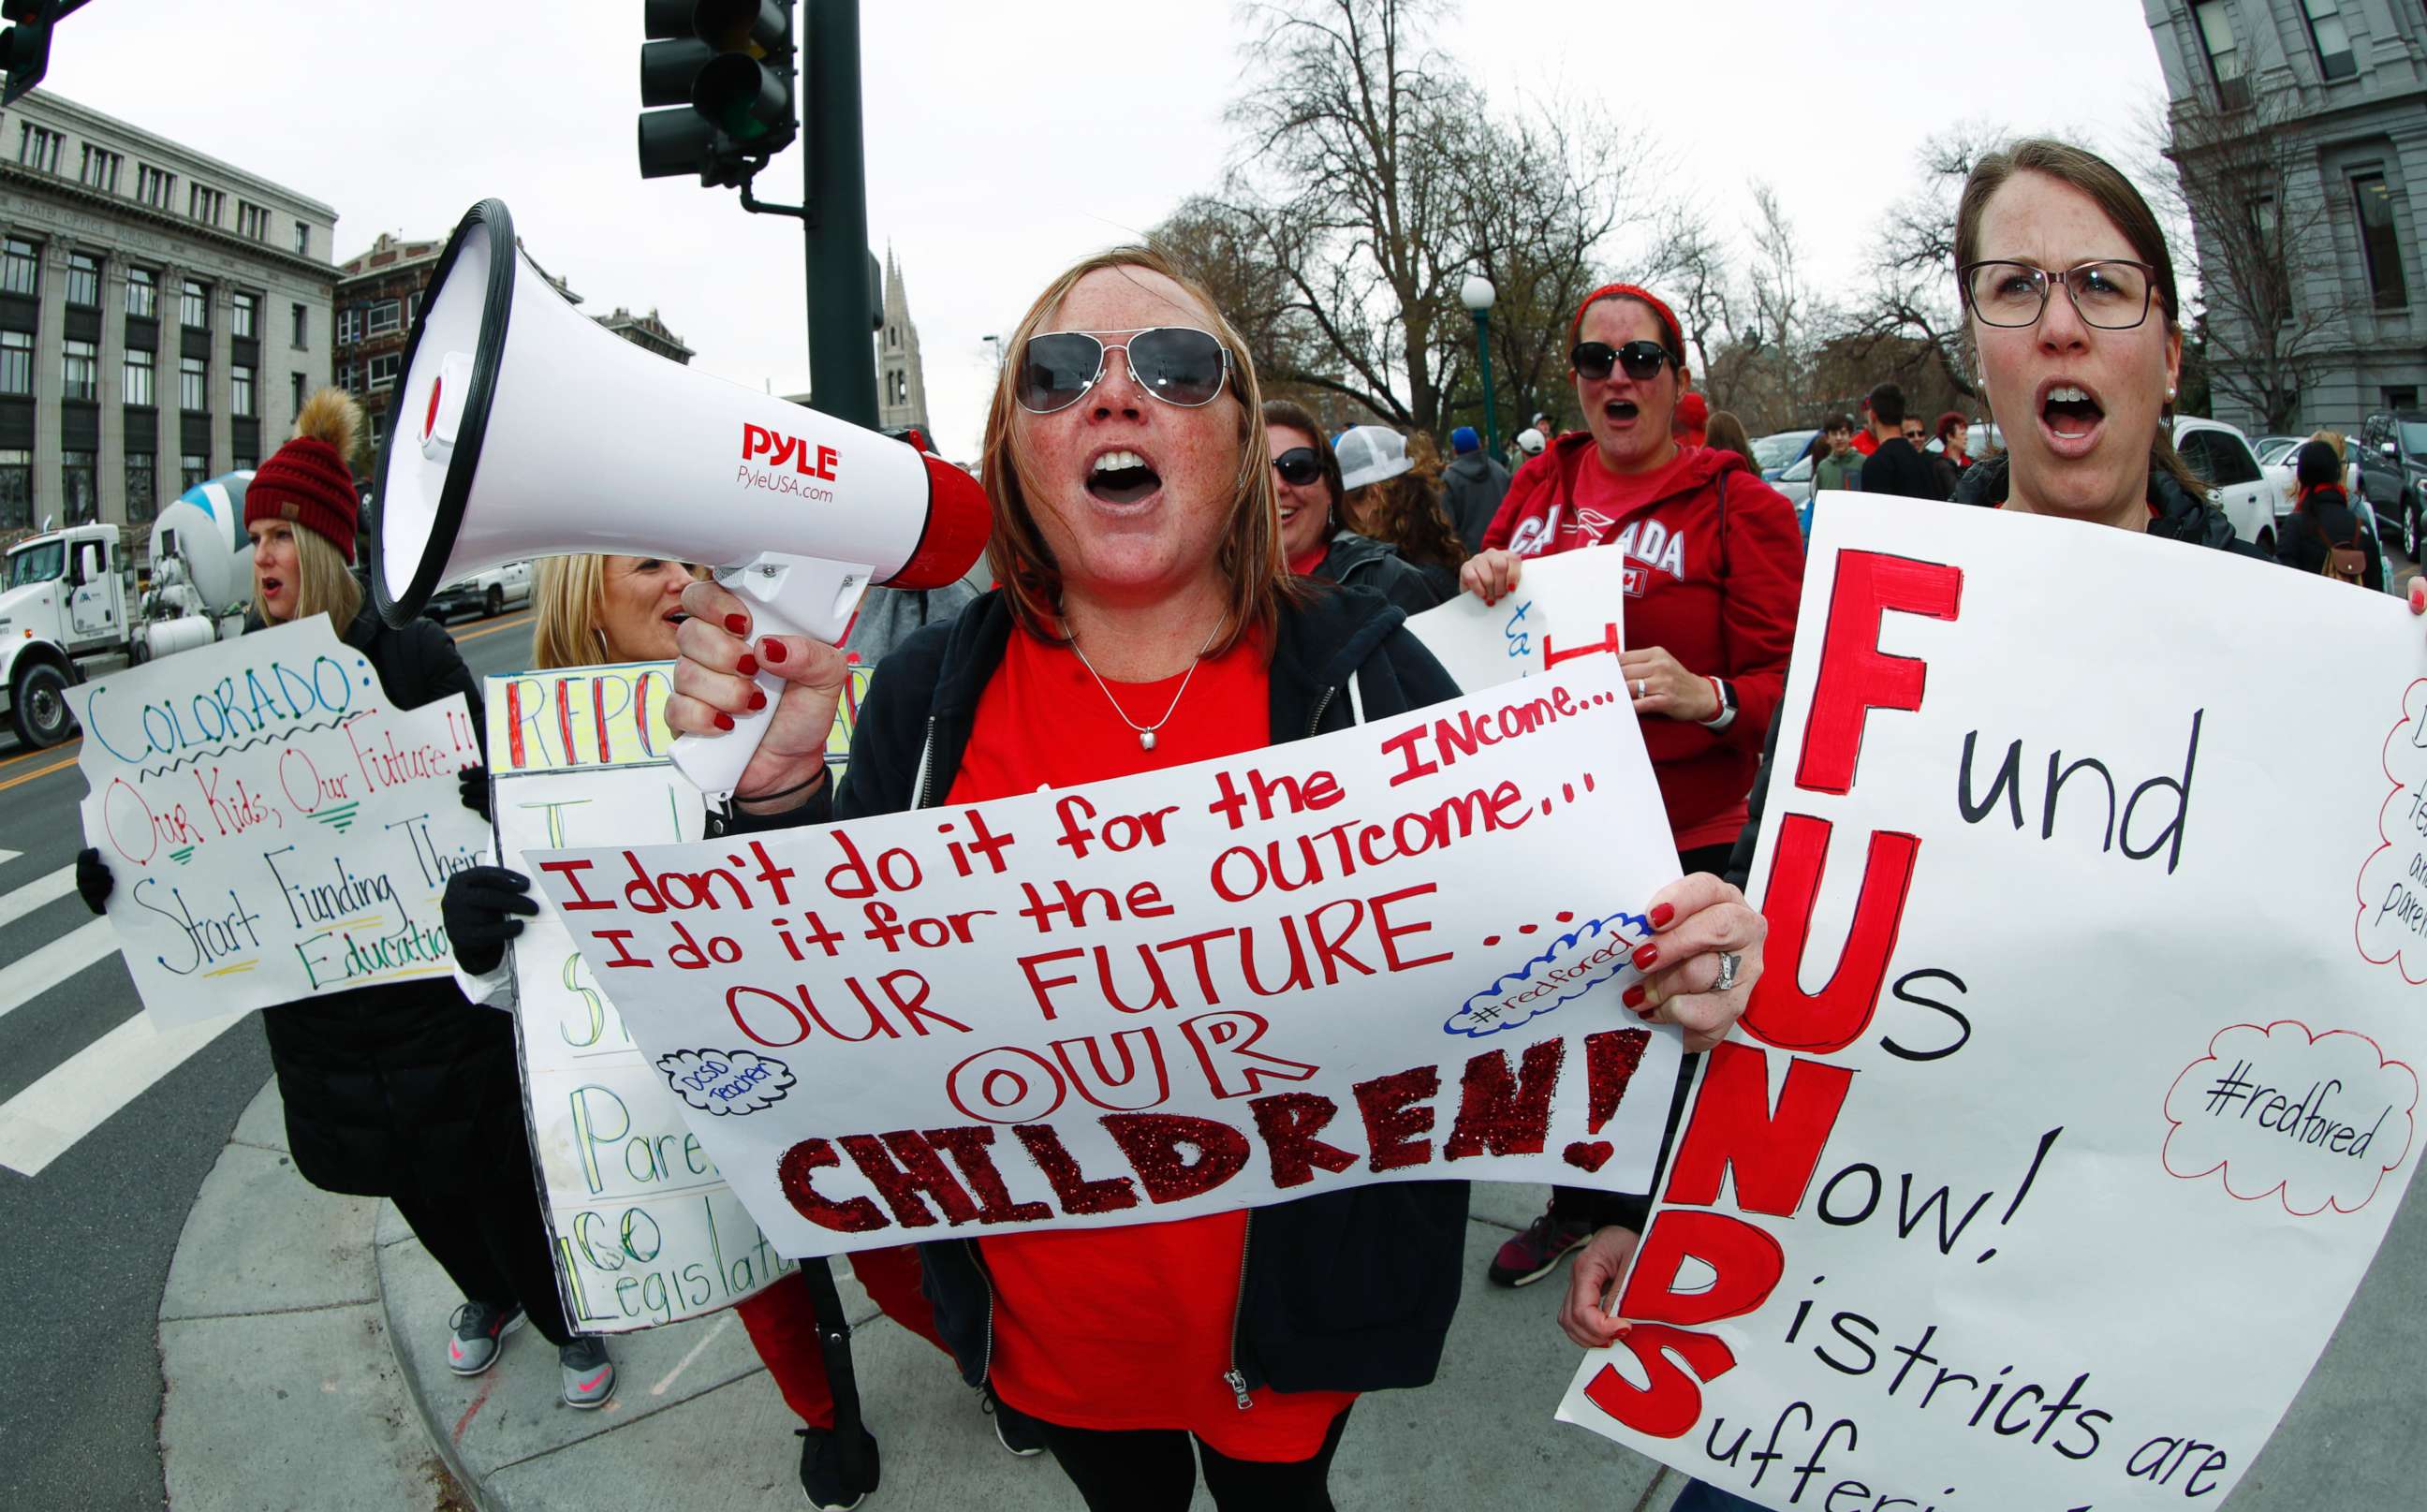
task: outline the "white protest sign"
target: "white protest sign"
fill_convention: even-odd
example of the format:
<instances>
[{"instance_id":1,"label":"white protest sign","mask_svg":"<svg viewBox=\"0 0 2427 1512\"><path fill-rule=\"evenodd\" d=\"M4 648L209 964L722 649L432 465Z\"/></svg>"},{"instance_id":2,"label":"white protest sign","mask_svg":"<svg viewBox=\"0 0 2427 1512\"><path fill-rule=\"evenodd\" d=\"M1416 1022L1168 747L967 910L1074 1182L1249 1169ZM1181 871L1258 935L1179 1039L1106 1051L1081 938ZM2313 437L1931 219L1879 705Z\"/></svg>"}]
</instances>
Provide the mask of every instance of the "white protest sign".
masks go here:
<instances>
[{"instance_id":1,"label":"white protest sign","mask_svg":"<svg viewBox=\"0 0 2427 1512\"><path fill-rule=\"evenodd\" d=\"M1463 689L1470 691L1546 671L1576 656L1622 650L1623 608L1630 585L1644 569L1629 565L1624 546L1600 546L1523 561L1517 588L1492 607L1470 593L1409 618L1406 624Z\"/></svg>"},{"instance_id":2,"label":"white protest sign","mask_svg":"<svg viewBox=\"0 0 2427 1512\"><path fill-rule=\"evenodd\" d=\"M729 1307L791 1268L771 1246L682 1119L682 1107L631 1040L613 1003L601 992L555 908L545 903L510 945L528 1119L567 1314L585 1331L618 1332L672 1322ZM486 688L493 805L503 865L529 874L528 852L578 844L670 843L696 839L706 832L701 792L671 764L664 704L672 691L671 663L643 663L491 676Z\"/></svg>"},{"instance_id":3,"label":"white protest sign","mask_svg":"<svg viewBox=\"0 0 2427 1512\"><path fill-rule=\"evenodd\" d=\"M164 1028L350 988L449 974L453 966L438 907L447 876L471 863L486 843L480 818L462 807L456 772L481 760L466 701L446 698L409 711L392 709L367 657L335 638L324 614L175 655L67 691L87 737L78 760L90 787L81 807L84 832L116 876L106 911L147 1011Z\"/></svg>"},{"instance_id":4,"label":"white protest sign","mask_svg":"<svg viewBox=\"0 0 2427 1512\"><path fill-rule=\"evenodd\" d=\"M1586 1358L1559 1413L1767 1507L2142 1508L2223 1500L2265 1445L2369 1266L2415 1165L2427 888L2427 647L2400 602L2221 552L2072 522L1832 495L1816 521L1753 885L1770 928L1764 976L1732 1041L1708 1056L1618 1311L1639 1322L1616 1349Z\"/></svg>"},{"instance_id":5,"label":"white protest sign","mask_svg":"<svg viewBox=\"0 0 2427 1512\"><path fill-rule=\"evenodd\" d=\"M636 1039L690 1110L691 1128L783 1254L807 1257L965 1231L1103 1226L1230 1210L1384 1179L1565 1179L1642 1191L1654 1160L1678 1060L1675 1031L1647 1032L1620 1004L1650 896L1676 874L1662 807L1614 659L1595 658L1523 683L1325 737L1101 784L697 845L571 850L529 857Z\"/></svg>"}]
</instances>

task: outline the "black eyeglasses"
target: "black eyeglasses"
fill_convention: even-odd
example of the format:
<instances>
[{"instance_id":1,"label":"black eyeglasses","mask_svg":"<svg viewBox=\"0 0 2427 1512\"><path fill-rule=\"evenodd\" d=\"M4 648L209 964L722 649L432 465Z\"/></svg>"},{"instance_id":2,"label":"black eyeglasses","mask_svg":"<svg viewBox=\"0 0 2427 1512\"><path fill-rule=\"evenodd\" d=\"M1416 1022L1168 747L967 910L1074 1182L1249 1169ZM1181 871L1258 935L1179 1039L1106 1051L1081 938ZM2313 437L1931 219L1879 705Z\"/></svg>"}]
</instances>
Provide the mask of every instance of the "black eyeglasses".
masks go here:
<instances>
[{"instance_id":1,"label":"black eyeglasses","mask_svg":"<svg viewBox=\"0 0 2427 1512\"><path fill-rule=\"evenodd\" d=\"M1674 361L1671 353L1655 341L1636 340L1615 349L1601 341L1577 344L1571 352L1571 363L1577 375L1591 382L1609 378L1614 365L1622 369L1629 378L1640 381L1656 377L1664 364Z\"/></svg>"},{"instance_id":2,"label":"black eyeglasses","mask_svg":"<svg viewBox=\"0 0 2427 1512\"><path fill-rule=\"evenodd\" d=\"M1313 482L1322 476L1321 462L1312 447L1296 447L1273 457L1273 466L1282 481L1294 486L1304 486Z\"/></svg>"},{"instance_id":3,"label":"black eyeglasses","mask_svg":"<svg viewBox=\"0 0 2427 1512\"><path fill-rule=\"evenodd\" d=\"M1213 333L1197 328L1168 327L1124 333L1060 332L1031 336L1020 355L1014 381L1015 397L1023 408L1039 415L1055 413L1078 402L1103 377L1108 350L1123 350L1133 379L1150 397L1180 407L1202 407L1220 394L1229 369L1229 352ZM1127 340L1108 343L1099 337L1125 333Z\"/></svg>"},{"instance_id":4,"label":"black eyeglasses","mask_svg":"<svg viewBox=\"0 0 2427 1512\"><path fill-rule=\"evenodd\" d=\"M2108 259L2083 263L2059 272L2018 261L1995 260L1972 263L1958 270L1964 301L1984 324L2003 329L2034 326L2044 314L2052 285L2060 280L2085 324L2103 330L2135 329L2145 321L2153 300L2156 270L2151 265L2130 260Z\"/></svg>"}]
</instances>

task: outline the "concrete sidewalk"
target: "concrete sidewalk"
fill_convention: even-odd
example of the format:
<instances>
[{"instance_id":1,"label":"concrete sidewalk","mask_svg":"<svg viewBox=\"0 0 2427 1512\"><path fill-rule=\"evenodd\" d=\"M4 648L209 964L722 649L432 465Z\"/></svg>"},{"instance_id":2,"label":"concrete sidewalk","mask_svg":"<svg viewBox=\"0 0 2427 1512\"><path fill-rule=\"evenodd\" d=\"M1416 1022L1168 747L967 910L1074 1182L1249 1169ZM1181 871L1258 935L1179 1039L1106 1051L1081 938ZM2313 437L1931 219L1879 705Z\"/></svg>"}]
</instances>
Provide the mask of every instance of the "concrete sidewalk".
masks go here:
<instances>
[{"instance_id":1,"label":"concrete sidewalk","mask_svg":"<svg viewBox=\"0 0 2427 1512\"><path fill-rule=\"evenodd\" d=\"M160 1343L168 1389L159 1431L172 1512L278 1512L332 1507L513 1512L688 1505L708 1498L727 1508L802 1508L792 1418L730 1313L610 1340L620 1385L608 1407L585 1414L560 1406L554 1351L528 1328L516 1334L489 1375L466 1381L445 1370L446 1319L460 1298L388 1207L315 1192L290 1169L274 1083L246 1112L190 1212L161 1306ZM1472 1275L1440 1380L1422 1391L1379 1393L1361 1402L1334 1470L1334 1495L1342 1507L1443 1509L1507 1505L1595 1512L1665 1512L1683 1477L1550 1416L1576 1357L1555 1327L1556 1280L1510 1293L1479 1281L1490 1251L1540 1210L1541 1189L1477 1184L1469 1243ZM2272 1443L2225 1506L2240 1512L2413 1505L2427 1470L2419 1366L2427 1351L2427 1203L2413 1192L2334 1341ZM1079 1512L1081 1503L1047 1457L1020 1461L1001 1451L972 1394L933 1348L881 1316L839 1266L854 1323L865 1407L883 1449L884 1483L866 1508Z\"/></svg>"}]
</instances>

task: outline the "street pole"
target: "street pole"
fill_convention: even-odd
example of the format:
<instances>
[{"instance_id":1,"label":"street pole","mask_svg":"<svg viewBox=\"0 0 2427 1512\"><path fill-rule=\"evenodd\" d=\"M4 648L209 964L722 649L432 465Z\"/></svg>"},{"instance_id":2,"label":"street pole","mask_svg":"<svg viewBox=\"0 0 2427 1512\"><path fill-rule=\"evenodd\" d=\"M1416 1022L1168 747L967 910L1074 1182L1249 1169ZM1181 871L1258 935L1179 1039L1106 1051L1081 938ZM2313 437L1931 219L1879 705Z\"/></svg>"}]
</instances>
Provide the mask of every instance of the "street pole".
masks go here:
<instances>
[{"instance_id":1,"label":"street pole","mask_svg":"<svg viewBox=\"0 0 2427 1512\"><path fill-rule=\"evenodd\" d=\"M1487 423L1486 428L1488 455L1497 461L1499 454L1499 441L1496 424L1496 412L1488 333L1489 308L1474 312L1480 359Z\"/></svg>"},{"instance_id":2,"label":"street pole","mask_svg":"<svg viewBox=\"0 0 2427 1512\"><path fill-rule=\"evenodd\" d=\"M802 99L812 104L804 113L807 324L813 408L863 427L875 427L879 411L872 339L875 312L871 301L857 0L804 0Z\"/></svg>"}]
</instances>

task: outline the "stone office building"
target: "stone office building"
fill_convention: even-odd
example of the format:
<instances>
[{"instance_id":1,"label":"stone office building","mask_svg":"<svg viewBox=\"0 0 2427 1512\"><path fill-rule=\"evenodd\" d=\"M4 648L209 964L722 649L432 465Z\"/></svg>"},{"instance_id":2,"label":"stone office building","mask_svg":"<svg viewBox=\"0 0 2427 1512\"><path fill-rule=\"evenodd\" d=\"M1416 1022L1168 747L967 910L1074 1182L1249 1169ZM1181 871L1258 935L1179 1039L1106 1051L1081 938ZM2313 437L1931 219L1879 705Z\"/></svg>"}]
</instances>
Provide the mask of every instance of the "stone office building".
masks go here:
<instances>
[{"instance_id":1,"label":"stone office building","mask_svg":"<svg viewBox=\"0 0 2427 1512\"><path fill-rule=\"evenodd\" d=\"M2427 385L2427 7L2419 0L2142 0L2171 100L2177 161L2213 164L2218 186L2191 204L2207 302L2215 417L2252 428L2264 421L2252 398L2272 387L2290 409L2289 431L2329 427L2355 433L2368 414L2418 407ZM2277 294L2238 299L2224 285L2240 250L2272 246ZM2280 356L2299 347L2297 372L2285 377ZM2277 327L2271 343L2253 334L2265 323ZM2266 322L2239 312L2271 310ZM2273 356L2276 377L2260 373Z\"/></svg>"},{"instance_id":2,"label":"stone office building","mask_svg":"<svg viewBox=\"0 0 2427 1512\"><path fill-rule=\"evenodd\" d=\"M102 521L127 526L139 554L159 505L204 478L255 465L288 436L301 399L330 373L333 209L322 203L46 91L34 90L0 115L0 543L42 526Z\"/></svg>"}]
</instances>

